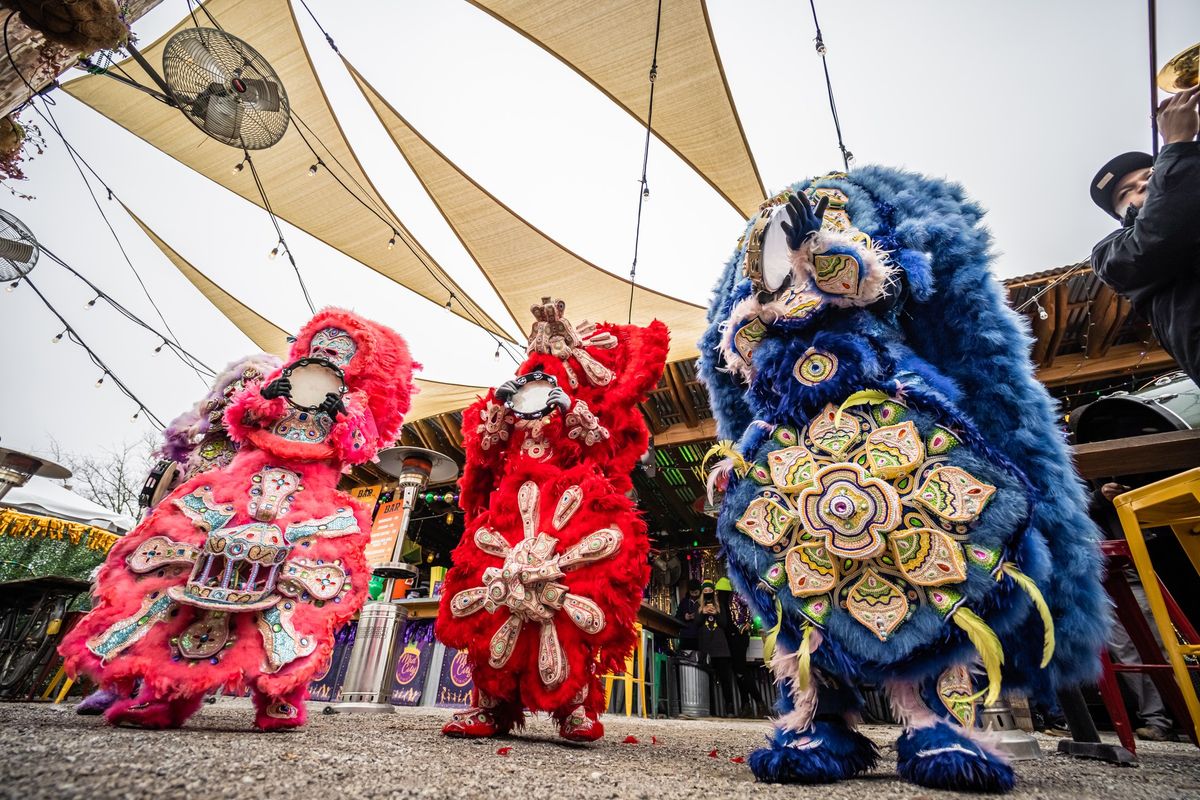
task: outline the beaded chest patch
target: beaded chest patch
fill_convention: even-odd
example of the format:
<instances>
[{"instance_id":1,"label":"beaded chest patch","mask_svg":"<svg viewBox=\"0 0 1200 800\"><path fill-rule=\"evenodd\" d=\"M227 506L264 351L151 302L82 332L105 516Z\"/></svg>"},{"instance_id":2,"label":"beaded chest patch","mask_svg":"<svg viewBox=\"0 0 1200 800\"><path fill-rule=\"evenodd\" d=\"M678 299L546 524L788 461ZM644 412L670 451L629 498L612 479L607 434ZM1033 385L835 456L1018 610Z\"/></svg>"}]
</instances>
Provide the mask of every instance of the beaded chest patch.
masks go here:
<instances>
[{"instance_id":1,"label":"beaded chest patch","mask_svg":"<svg viewBox=\"0 0 1200 800\"><path fill-rule=\"evenodd\" d=\"M801 614L822 626L836 604L884 642L924 605L946 619L964 603L959 588L973 566L994 576L1002 564L1000 551L970 541L970 533L996 489L959 467L946 464L947 455L961 443L951 430L933 425L922 435L901 397L878 398L840 413L832 404L816 414L805 429L776 426L771 439L781 447L767 453L762 463L751 464L745 474L763 486L735 522L736 529L767 550L775 560L760 573L760 587L772 593L786 589L801 602Z\"/></svg>"},{"instance_id":2,"label":"beaded chest patch","mask_svg":"<svg viewBox=\"0 0 1200 800\"><path fill-rule=\"evenodd\" d=\"M472 541L480 551L502 560L502 566L485 568L482 577L483 585L460 591L450 599L451 614L458 619L482 611L493 614L505 611L508 615L488 643L488 665L498 669L508 663L526 626L538 625L538 677L547 688L557 687L567 678L569 666L556 626L567 623L592 636L606 627L605 613L594 600L568 591L558 580L574 569L609 558L618 552L624 537L616 527L599 529L583 537L577 544L560 550L557 537L543 529L540 508L541 489L532 481L527 481L518 489L517 504L521 520L520 541L511 545L503 533L486 527L477 528ZM556 533L564 528L582 505L583 493L579 486L570 486L558 497L549 528Z\"/></svg>"}]
</instances>

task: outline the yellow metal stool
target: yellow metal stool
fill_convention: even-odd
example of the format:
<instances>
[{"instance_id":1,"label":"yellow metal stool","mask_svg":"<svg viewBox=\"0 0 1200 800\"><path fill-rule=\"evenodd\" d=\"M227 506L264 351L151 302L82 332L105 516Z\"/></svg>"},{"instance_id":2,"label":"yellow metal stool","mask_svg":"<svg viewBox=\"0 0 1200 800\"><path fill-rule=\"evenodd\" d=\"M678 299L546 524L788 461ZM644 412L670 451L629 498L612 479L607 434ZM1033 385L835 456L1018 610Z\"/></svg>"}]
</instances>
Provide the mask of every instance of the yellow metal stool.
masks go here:
<instances>
[{"instance_id":1,"label":"yellow metal stool","mask_svg":"<svg viewBox=\"0 0 1200 800\"><path fill-rule=\"evenodd\" d=\"M1194 734L1193 741L1200 741L1200 704L1185 658L1200 656L1200 642L1181 643L1173 625L1148 553L1143 532L1145 528L1170 527L1200 577L1200 467L1117 496L1113 501L1154 620L1159 630L1166 653L1189 714Z\"/></svg>"},{"instance_id":2,"label":"yellow metal stool","mask_svg":"<svg viewBox=\"0 0 1200 800\"><path fill-rule=\"evenodd\" d=\"M635 623L636 644L633 652L625 659L625 671L620 674L609 673L603 676L606 708L611 700L613 685L616 680L622 681L624 692L625 716L633 716L633 698L635 686L640 702L640 716L644 718L646 714L646 685L645 666L646 662L645 641L647 637L643 635L643 627L641 623Z\"/></svg>"}]
</instances>

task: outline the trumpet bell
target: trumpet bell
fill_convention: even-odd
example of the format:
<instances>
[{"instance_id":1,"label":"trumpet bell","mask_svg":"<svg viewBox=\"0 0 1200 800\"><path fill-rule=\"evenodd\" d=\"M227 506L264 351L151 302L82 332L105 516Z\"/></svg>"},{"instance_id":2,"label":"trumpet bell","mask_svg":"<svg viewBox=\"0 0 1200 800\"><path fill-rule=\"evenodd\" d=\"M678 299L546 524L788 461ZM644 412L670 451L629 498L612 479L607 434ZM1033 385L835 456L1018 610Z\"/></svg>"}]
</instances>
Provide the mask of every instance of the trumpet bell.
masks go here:
<instances>
[{"instance_id":1,"label":"trumpet bell","mask_svg":"<svg viewBox=\"0 0 1200 800\"><path fill-rule=\"evenodd\" d=\"M1167 62L1157 74L1156 81L1159 88L1165 92L1173 94L1195 87L1200 81L1200 42L1186 49Z\"/></svg>"}]
</instances>

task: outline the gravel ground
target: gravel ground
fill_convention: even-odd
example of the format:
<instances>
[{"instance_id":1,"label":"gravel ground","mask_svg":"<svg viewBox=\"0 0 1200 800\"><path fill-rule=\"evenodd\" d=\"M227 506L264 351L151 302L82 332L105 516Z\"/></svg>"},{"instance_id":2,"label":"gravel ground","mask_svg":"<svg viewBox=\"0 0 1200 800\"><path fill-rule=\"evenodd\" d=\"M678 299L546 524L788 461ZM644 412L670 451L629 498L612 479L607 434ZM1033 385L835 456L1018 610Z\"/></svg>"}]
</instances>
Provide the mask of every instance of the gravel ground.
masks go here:
<instances>
[{"instance_id":1,"label":"gravel ground","mask_svg":"<svg viewBox=\"0 0 1200 800\"><path fill-rule=\"evenodd\" d=\"M68 705L0 704L0 798L149 798L153 797L310 799L384 797L541 798L744 798L756 793L772 797L852 798L928 800L960 796L909 785L896 779L890 745L898 729L881 726L863 728L884 750L880 767L862 779L825 787L757 785L745 764L733 762L761 744L767 723L748 721L629 720L606 716L607 736L599 745L575 746L559 742L548 719L533 720L522 735L501 740L467 742L442 738L437 732L447 713L439 709L403 709L389 716L320 715L321 705L312 704L309 726L298 731L258 735L250 729L252 715L247 701L223 700L203 708L183 730L162 732L106 727L100 718L76 716ZM1018 764L1019 784L1011 797L1078 800L1200 797L1200 751L1188 744L1139 744L1140 767L1122 768L1056 755L1056 740L1040 736L1044 758Z\"/></svg>"}]
</instances>

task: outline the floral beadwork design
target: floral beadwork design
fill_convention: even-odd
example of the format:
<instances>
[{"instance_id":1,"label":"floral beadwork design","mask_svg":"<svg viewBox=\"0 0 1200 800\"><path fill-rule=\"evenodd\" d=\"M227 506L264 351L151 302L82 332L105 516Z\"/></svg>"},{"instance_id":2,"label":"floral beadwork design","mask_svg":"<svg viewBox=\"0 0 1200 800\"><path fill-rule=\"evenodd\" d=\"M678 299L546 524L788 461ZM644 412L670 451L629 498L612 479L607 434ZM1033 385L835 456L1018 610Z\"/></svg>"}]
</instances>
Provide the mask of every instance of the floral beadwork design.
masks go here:
<instances>
[{"instance_id":1,"label":"floral beadwork design","mask_svg":"<svg viewBox=\"0 0 1200 800\"><path fill-rule=\"evenodd\" d=\"M502 669L512 655L523 632L529 625L538 625L538 655L539 679L548 689L561 685L568 675L567 657L559 640L557 629L564 617L584 633L594 635L603 630L607 622L602 608L590 598L571 593L559 580L572 570L609 558L618 552L624 536L616 527L602 528L583 537L577 544L560 551L557 538L541 528L539 486L531 480L519 487L517 501L522 523L521 538L513 545L502 533L483 526L475 531L474 544L482 551L503 560L502 566L486 568L482 577L483 585L460 591L449 600L453 617L464 617L482 610L493 614L506 609L509 615L490 640L488 665ZM558 499L552 518L552 531L562 531L582 504L582 489L570 485Z\"/></svg>"},{"instance_id":2,"label":"floral beadwork design","mask_svg":"<svg viewBox=\"0 0 1200 800\"><path fill-rule=\"evenodd\" d=\"M1002 560L999 551L969 541L970 532L997 489L946 460L960 441L949 429L934 425L923 436L901 398L890 397L840 412L831 404L813 417L806 429L776 426L771 437L780 447L766 454L765 463L751 464L745 474L761 486L734 526L772 554L776 562L763 573L762 583L769 592L787 588L800 602L801 611L811 622L823 626L835 606L842 608L884 642L919 608L926 605L948 618L964 601L959 587L973 565L994 575Z\"/></svg>"},{"instance_id":3,"label":"floral beadwork design","mask_svg":"<svg viewBox=\"0 0 1200 800\"><path fill-rule=\"evenodd\" d=\"M601 425L595 415L584 401L576 400L575 404L564 420L570 439L580 439L585 445L593 446L610 437L608 429Z\"/></svg>"},{"instance_id":4,"label":"floral beadwork design","mask_svg":"<svg viewBox=\"0 0 1200 800\"><path fill-rule=\"evenodd\" d=\"M813 386L831 379L836 374L838 367L838 359L834 354L814 348L809 348L797 361L794 367L793 374L797 381L806 386Z\"/></svg>"},{"instance_id":5,"label":"floral beadwork design","mask_svg":"<svg viewBox=\"0 0 1200 800\"><path fill-rule=\"evenodd\" d=\"M485 408L480 410L481 423L477 426L476 431L479 436L481 449L487 450L492 447L508 441L510 433L509 429L514 418L507 414L507 409L502 405L489 401Z\"/></svg>"}]
</instances>

